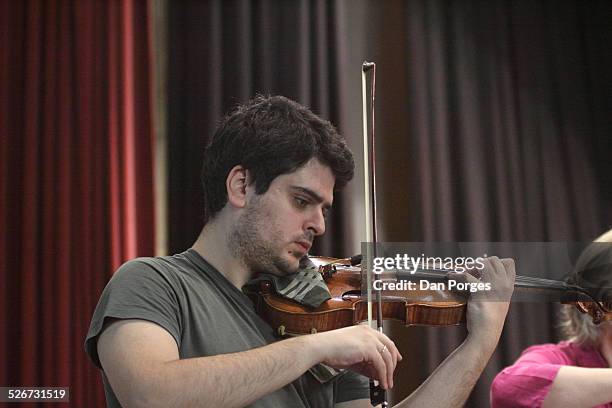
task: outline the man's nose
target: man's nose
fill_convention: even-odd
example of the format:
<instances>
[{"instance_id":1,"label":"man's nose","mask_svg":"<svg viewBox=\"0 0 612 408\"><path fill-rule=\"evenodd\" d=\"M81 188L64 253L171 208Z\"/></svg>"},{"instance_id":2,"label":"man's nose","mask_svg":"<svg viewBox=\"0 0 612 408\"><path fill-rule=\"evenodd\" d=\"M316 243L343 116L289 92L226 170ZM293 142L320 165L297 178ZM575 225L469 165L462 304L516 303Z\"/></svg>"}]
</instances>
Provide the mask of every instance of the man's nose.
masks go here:
<instances>
[{"instance_id":1,"label":"man's nose","mask_svg":"<svg viewBox=\"0 0 612 408\"><path fill-rule=\"evenodd\" d=\"M322 209L318 208L312 212L311 216L308 221L306 228L307 229L313 232L315 236L324 234L325 230L325 218Z\"/></svg>"}]
</instances>

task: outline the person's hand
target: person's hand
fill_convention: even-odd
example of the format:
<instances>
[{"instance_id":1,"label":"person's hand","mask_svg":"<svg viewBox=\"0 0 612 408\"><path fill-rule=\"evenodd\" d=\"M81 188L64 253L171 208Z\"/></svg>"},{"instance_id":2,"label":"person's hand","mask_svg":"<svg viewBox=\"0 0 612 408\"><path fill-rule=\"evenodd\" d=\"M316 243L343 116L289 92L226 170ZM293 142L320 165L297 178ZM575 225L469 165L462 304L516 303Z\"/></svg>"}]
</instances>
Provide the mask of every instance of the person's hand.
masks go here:
<instances>
[{"instance_id":1,"label":"person's hand","mask_svg":"<svg viewBox=\"0 0 612 408\"><path fill-rule=\"evenodd\" d=\"M321 354L321 362L337 369L346 368L379 381L383 389L393 388L393 374L398 361L402 361L402 357L392 340L384 334L364 325L358 325L320 333L310 336L317 346Z\"/></svg>"},{"instance_id":2,"label":"person's hand","mask_svg":"<svg viewBox=\"0 0 612 408\"><path fill-rule=\"evenodd\" d=\"M513 292L516 273L514 260L510 258L500 259L496 256L484 258L483 262L485 266L481 272L480 280L468 273L457 273L449 274L449 279L455 279L459 281L476 284L480 282L490 283L490 290L479 290L470 294L467 310L467 328L470 336L476 337L482 341L486 341L495 345L499 339L509 306L509 302Z\"/></svg>"}]
</instances>

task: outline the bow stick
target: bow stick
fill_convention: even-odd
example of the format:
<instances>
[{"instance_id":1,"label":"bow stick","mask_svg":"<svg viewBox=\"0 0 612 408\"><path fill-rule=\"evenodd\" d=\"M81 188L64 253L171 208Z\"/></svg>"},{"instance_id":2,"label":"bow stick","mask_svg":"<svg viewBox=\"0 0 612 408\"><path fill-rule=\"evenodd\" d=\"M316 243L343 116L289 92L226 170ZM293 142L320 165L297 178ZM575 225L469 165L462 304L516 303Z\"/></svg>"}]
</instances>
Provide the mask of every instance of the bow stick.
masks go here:
<instances>
[{"instance_id":1,"label":"bow stick","mask_svg":"<svg viewBox=\"0 0 612 408\"><path fill-rule=\"evenodd\" d=\"M375 160L374 118L375 98L375 73L376 65L372 62L363 62L362 67L362 94L363 112L364 172L365 206L366 233L365 258L366 262L361 264L363 269L365 266L368 307L368 323L372 328L372 284L373 280L371 267L371 261L376 255L377 230L376 225L376 197ZM380 405L384 408L388 407L385 390L370 379L370 397L372 405ZM382 303L381 290L375 290L376 302L376 326L378 331L383 332Z\"/></svg>"}]
</instances>

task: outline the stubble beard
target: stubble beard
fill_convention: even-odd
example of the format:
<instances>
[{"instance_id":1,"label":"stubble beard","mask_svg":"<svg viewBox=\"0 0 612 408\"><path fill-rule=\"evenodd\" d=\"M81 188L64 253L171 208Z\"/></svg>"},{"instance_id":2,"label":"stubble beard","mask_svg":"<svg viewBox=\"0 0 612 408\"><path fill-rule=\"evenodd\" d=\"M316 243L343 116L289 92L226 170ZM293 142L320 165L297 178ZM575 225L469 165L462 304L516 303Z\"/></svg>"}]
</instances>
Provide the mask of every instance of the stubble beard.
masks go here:
<instances>
[{"instance_id":1,"label":"stubble beard","mask_svg":"<svg viewBox=\"0 0 612 408\"><path fill-rule=\"evenodd\" d=\"M283 276L297 272L298 268L280 256L281 250L273 244L282 242L282 235L273 223L273 216L263 206L260 198L255 198L251 204L240 217L228 237L228 244L231 254L238 259L253 273L270 273L279 276ZM262 230L266 224L270 224L270 240L262 238Z\"/></svg>"}]
</instances>

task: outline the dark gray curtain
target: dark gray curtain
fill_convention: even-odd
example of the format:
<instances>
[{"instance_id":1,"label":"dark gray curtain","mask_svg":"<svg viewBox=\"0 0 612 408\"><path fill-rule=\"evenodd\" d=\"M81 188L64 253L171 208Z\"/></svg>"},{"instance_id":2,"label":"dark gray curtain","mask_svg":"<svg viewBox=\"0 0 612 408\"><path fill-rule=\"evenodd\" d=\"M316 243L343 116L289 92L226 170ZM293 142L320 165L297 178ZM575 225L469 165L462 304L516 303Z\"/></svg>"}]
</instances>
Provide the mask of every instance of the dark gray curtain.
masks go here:
<instances>
[{"instance_id":1,"label":"dark gray curtain","mask_svg":"<svg viewBox=\"0 0 612 408\"><path fill-rule=\"evenodd\" d=\"M258 93L283 94L309 106L339 127L360 160L360 62L367 59L378 62L377 119L380 236L383 241L588 241L612 225L611 143L612 127L612 2L506 1L225 1L169 3L168 81L169 175L169 240L172 253L184 249L194 241L202 225L202 200L198 178L203 148L221 115L233 105ZM468 406L487 407L489 383L500 368L512 362L526 345L557 340L553 304L513 304L500 345L468 402ZM399 400L422 382L466 335L461 328L401 328L391 324L390 331L406 358L399 368L393 399ZM358 250L362 231L360 171L355 182L337 199L326 238L315 249L322 254L344 256Z\"/></svg>"},{"instance_id":2,"label":"dark gray curtain","mask_svg":"<svg viewBox=\"0 0 612 408\"><path fill-rule=\"evenodd\" d=\"M383 208L379 223L385 227L384 241L570 241L591 240L610 226L612 221L611 166L612 51L609 46L612 36L612 4L605 2L487 1L480 2L410 1L369 5L371 49L380 66L378 118L383 174L380 186ZM488 389L495 374L530 344L555 341L555 304L513 304L499 347L473 393L467 406L488 407ZM401 374L414 386L436 367L465 336L464 329L406 329L393 327L393 334L419 367L417 375L404 366ZM542 271L543 276L558 277L557 271ZM411 386L396 392L396 396L408 394Z\"/></svg>"},{"instance_id":3,"label":"dark gray curtain","mask_svg":"<svg viewBox=\"0 0 612 408\"><path fill-rule=\"evenodd\" d=\"M223 114L239 103L244 102L257 94L282 94L303 104L333 123L338 123L337 84L337 60L334 15L335 5L331 2L243 1L193 1L169 3L168 85L169 139L169 245L171 252L179 251L191 245L202 227L203 215L203 202L199 180L199 171L204 147ZM332 224L341 227L342 217L332 215Z\"/></svg>"}]
</instances>

